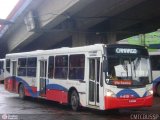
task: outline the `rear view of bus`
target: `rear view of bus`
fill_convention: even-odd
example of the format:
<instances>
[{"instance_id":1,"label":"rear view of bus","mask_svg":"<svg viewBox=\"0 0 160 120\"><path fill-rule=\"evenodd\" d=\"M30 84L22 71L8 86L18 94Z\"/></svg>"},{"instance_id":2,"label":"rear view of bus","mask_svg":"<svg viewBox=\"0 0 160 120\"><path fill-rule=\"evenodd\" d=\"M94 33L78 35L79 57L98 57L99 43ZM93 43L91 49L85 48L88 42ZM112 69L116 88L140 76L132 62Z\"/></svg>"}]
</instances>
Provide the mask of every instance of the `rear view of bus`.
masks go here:
<instances>
[{"instance_id":1,"label":"rear view of bus","mask_svg":"<svg viewBox=\"0 0 160 120\"><path fill-rule=\"evenodd\" d=\"M108 56L104 58L104 68L105 74L104 95L105 109L125 108L128 107L141 107L150 106L152 105L153 95L151 76L151 71L149 57L147 50L143 47L139 46L121 45L108 45L106 48L106 56Z\"/></svg>"},{"instance_id":2,"label":"rear view of bus","mask_svg":"<svg viewBox=\"0 0 160 120\"><path fill-rule=\"evenodd\" d=\"M154 94L160 96L160 52L158 51L154 51L156 52L151 52L149 53L151 62L152 75L153 81L153 88Z\"/></svg>"}]
</instances>

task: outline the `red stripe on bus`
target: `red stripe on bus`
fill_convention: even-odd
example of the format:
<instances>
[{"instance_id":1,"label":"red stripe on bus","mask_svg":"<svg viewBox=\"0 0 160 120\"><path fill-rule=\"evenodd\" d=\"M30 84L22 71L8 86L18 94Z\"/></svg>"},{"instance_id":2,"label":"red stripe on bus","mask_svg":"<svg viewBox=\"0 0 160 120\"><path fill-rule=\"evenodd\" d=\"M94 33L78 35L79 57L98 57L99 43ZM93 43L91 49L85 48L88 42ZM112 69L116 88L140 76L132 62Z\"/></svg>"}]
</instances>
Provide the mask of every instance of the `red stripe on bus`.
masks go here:
<instances>
[{"instance_id":1,"label":"red stripe on bus","mask_svg":"<svg viewBox=\"0 0 160 120\"><path fill-rule=\"evenodd\" d=\"M122 108L137 107L148 107L152 106L153 101L153 97L152 96L148 96L146 97L141 98L129 99L118 98L108 97L104 97L105 109L111 109Z\"/></svg>"},{"instance_id":2,"label":"red stripe on bus","mask_svg":"<svg viewBox=\"0 0 160 120\"><path fill-rule=\"evenodd\" d=\"M16 80L12 79L8 79L6 80L5 81L5 89L9 91L14 93L18 93L18 82Z\"/></svg>"},{"instance_id":3,"label":"red stripe on bus","mask_svg":"<svg viewBox=\"0 0 160 120\"><path fill-rule=\"evenodd\" d=\"M56 101L64 104L67 103L68 103L68 92L57 90L49 90L49 88L46 92L46 98L49 100Z\"/></svg>"}]
</instances>

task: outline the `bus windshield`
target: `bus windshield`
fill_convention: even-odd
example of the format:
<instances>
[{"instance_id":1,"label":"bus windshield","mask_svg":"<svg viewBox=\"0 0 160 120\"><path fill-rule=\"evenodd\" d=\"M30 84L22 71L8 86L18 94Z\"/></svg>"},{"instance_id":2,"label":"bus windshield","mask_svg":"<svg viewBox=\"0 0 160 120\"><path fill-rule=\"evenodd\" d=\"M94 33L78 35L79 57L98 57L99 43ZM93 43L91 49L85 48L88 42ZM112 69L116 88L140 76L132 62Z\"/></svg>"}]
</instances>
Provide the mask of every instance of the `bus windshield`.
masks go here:
<instances>
[{"instance_id":1,"label":"bus windshield","mask_svg":"<svg viewBox=\"0 0 160 120\"><path fill-rule=\"evenodd\" d=\"M145 85L151 83L151 78L150 65L149 58L147 57L130 57L116 56L114 57L109 57L108 60L108 71L106 75L107 75L108 80L107 84L129 86L134 86L141 85L139 86Z\"/></svg>"}]
</instances>

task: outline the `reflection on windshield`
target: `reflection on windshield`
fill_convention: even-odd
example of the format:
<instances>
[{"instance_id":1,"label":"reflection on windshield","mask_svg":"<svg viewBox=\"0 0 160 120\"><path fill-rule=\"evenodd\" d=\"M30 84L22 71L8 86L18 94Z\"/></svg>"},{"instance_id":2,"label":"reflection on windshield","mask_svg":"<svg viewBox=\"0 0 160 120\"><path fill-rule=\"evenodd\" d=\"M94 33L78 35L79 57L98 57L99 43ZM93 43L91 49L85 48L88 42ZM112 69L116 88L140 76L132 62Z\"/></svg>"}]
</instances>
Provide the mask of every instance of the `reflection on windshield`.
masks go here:
<instances>
[{"instance_id":1,"label":"reflection on windshield","mask_svg":"<svg viewBox=\"0 0 160 120\"><path fill-rule=\"evenodd\" d=\"M128 80L130 81L128 85L132 83L132 85L142 85L147 84L151 82L150 74L150 70L149 59L147 58L137 57L133 58L117 57L109 57L108 62L108 76L110 80L122 80L120 81L124 80Z\"/></svg>"}]
</instances>

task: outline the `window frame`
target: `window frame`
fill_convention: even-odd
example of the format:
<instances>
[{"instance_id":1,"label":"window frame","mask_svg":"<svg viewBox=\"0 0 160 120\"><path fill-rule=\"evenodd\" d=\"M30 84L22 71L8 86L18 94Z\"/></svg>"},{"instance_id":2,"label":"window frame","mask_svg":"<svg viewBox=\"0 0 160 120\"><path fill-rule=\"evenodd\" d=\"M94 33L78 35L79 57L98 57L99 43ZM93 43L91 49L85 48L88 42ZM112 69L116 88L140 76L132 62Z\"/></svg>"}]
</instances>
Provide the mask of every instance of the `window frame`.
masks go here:
<instances>
[{"instance_id":1,"label":"window frame","mask_svg":"<svg viewBox=\"0 0 160 120\"><path fill-rule=\"evenodd\" d=\"M55 56L49 56L48 61L48 77L49 79L53 79L54 78L55 64ZM51 69L50 71L50 65L52 65L54 66L51 66L52 72L51 73L51 77L50 74ZM50 60L52 60L52 64L50 64Z\"/></svg>"},{"instance_id":2,"label":"window frame","mask_svg":"<svg viewBox=\"0 0 160 120\"><path fill-rule=\"evenodd\" d=\"M150 55L150 56L151 69L154 71L160 71L160 55ZM155 60L155 58L156 58L156 59Z\"/></svg>"},{"instance_id":3,"label":"window frame","mask_svg":"<svg viewBox=\"0 0 160 120\"><path fill-rule=\"evenodd\" d=\"M29 57L25 58L18 58L18 65L17 76L24 77L36 77L37 75L37 57ZM34 60L35 64L34 62L33 67L31 64L28 64L28 61L30 61L30 59L36 59ZM23 65L22 66L20 62L22 61L21 60L25 59L25 64ZM23 71L21 75L20 70L21 72L23 68L24 70L24 74ZM29 71L32 71L30 75ZM34 72L31 70L34 69ZM33 62L33 61L31 62L29 63L33 63Z\"/></svg>"},{"instance_id":4,"label":"window frame","mask_svg":"<svg viewBox=\"0 0 160 120\"><path fill-rule=\"evenodd\" d=\"M55 61L54 76L55 79L67 80L68 78L68 63L69 59L68 55L58 55L56 56L55 57ZM65 60L68 60L64 62L63 59L64 58L60 59L59 60L60 57L66 57L67 59ZM60 63L57 63L58 62Z\"/></svg>"},{"instance_id":5,"label":"window frame","mask_svg":"<svg viewBox=\"0 0 160 120\"><path fill-rule=\"evenodd\" d=\"M27 61L26 70L27 68L26 72L27 72L26 76L29 77L36 77L37 75L37 57L29 57L28 56ZM33 58L35 63L31 66L31 63L29 66L28 63L29 59L32 59L33 61ZM32 73L30 76L28 73L29 68L30 69L34 69L34 75L32 71ZM30 62L33 63L33 62L34 61ZM32 76L32 74L33 74L33 75Z\"/></svg>"},{"instance_id":6,"label":"window frame","mask_svg":"<svg viewBox=\"0 0 160 120\"><path fill-rule=\"evenodd\" d=\"M6 71L10 73L12 71L10 70L11 64L11 60L10 59L6 59ZM9 65L8 63L9 61Z\"/></svg>"},{"instance_id":7,"label":"window frame","mask_svg":"<svg viewBox=\"0 0 160 120\"><path fill-rule=\"evenodd\" d=\"M69 72L68 76L69 80L79 80L83 81L85 76L85 54L71 54L69 57L69 71L67 72ZM71 76L71 72L72 70L72 74ZM72 63L73 61L74 63L75 64Z\"/></svg>"},{"instance_id":8,"label":"window frame","mask_svg":"<svg viewBox=\"0 0 160 120\"><path fill-rule=\"evenodd\" d=\"M17 76L26 77L27 76L27 67L26 66L27 66L27 58L18 58L18 70L17 70ZM25 65L23 66L23 65L21 65L21 60L25 59ZM22 72L22 74L19 72L22 71L23 68L25 72L24 73ZM20 69L21 69L21 70Z\"/></svg>"}]
</instances>

